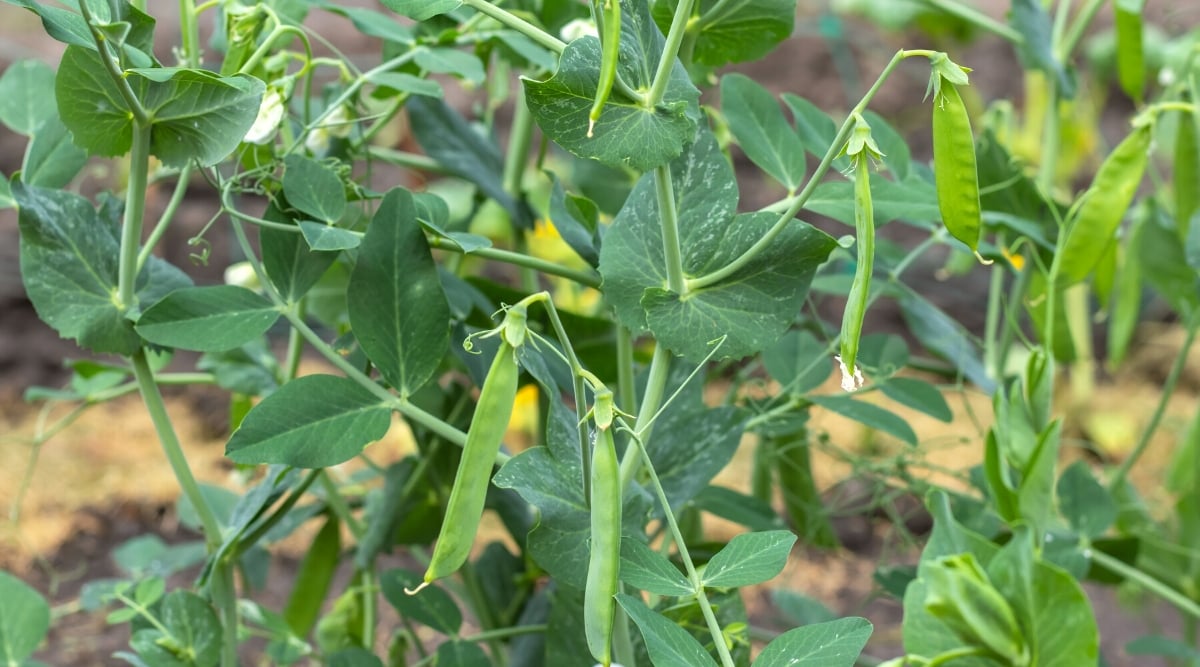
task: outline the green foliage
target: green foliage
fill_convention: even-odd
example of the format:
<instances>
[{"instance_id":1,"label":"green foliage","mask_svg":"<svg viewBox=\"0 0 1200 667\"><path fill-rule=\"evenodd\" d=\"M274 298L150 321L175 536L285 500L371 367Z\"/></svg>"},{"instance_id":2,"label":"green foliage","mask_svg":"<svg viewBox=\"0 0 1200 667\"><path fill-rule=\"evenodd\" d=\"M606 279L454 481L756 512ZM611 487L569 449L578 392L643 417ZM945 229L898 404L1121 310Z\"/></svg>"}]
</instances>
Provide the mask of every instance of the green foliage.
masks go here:
<instances>
[{"instance_id":1,"label":"green foliage","mask_svg":"<svg viewBox=\"0 0 1200 667\"><path fill-rule=\"evenodd\" d=\"M385 1L382 11L328 1L182 3L172 67L155 60L156 20L129 1L8 2L36 14L48 34L67 45L57 66L18 60L0 76L0 123L27 139L19 173L0 181L0 205L19 208L21 280L40 317L60 335L110 359L73 361L65 388L30 388L28 398L93 405L138 390L180 487L179 519L204 539L174 546L144 535L113 550L120 578L88 583L79 606L128 627L130 665L232 667L253 650L259 662L367 667L387 665L750 665L856 665L873 629L863 618L840 618L817 600L774 584L796 547L839 549L833 518L850 511L899 517L904 495L925 496L933 524L916 567L880 562L874 581L903 602L903 655L881 664L1070 666L1100 663L1098 626L1079 581L1142 587L1195 621L1200 580L1200 419L1188 427L1164 487L1142 499L1128 480L1160 426L1200 329L1200 220L1196 192L1200 77L1193 39L1170 38L1159 54L1140 0L1116 1L1112 81L1075 57L1095 13L1027 0L1013 2L1005 24L960 3L833 4L817 25L843 75L868 29L830 13L849 8L945 36L1007 39L1026 76L1022 108L970 87L966 69L938 50L899 50L868 87L846 78L848 112L834 117L805 97L717 67L758 61L798 28L795 0ZM1097 355L1115 367L1136 347L1138 323L1161 300L1185 330L1185 341L1144 430L1115 466L1086 414ZM241 490L197 483L158 386L198 381L228 390L231 433L224 452L246 480ZM29 666L51 623L47 601L12 575L0 574L0 663ZM160 256L182 206L209 206L212 222L188 241L198 264L238 257L224 285L198 285ZM980 426L964 445L983 458L951 495L923 475L937 441L927 425L969 418ZM929 61L931 114L874 114L875 96L912 57ZM295 584L274 610L259 602L276 541L292 535L309 535ZM325 25L304 19L312 9L380 43L379 63L314 54ZM1123 137L1101 138L1085 99L1116 84L1140 109ZM937 265L950 290L987 282L980 326L913 275ZM746 587L764 585L792 628L766 638L743 602ZM1195 647L1166 636L1131 642L1128 653L1195 659ZM754 209L739 187L767 177L782 186L783 200ZM958 407L955 393L989 393L992 419ZM749 448L748 489L716 477ZM874 333L880 305L895 306L907 331ZM815 214L855 228L840 241L801 219ZM855 475L827 489L819 465L831 457ZM712 538L706 514L749 530L727 541ZM202 352L191 374L167 366L173 349ZM1059 470L1062 450L1079 445L1102 456ZM405 451L366 449L399 422ZM86 161L117 157L114 183L100 183ZM384 564L389 553L427 565L426 575ZM1108 318L1107 350L1093 350L1092 324ZM831 414L854 423L858 438L830 432ZM840 331L824 300L848 297ZM935 160L915 142L929 121ZM151 186L174 190L159 216ZM200 42L200 22L216 17L211 43ZM382 600L402 622L383 627ZM990 61L971 80L997 80ZM840 370L843 392L823 390ZM299 373L319 356L321 373Z\"/></svg>"}]
</instances>

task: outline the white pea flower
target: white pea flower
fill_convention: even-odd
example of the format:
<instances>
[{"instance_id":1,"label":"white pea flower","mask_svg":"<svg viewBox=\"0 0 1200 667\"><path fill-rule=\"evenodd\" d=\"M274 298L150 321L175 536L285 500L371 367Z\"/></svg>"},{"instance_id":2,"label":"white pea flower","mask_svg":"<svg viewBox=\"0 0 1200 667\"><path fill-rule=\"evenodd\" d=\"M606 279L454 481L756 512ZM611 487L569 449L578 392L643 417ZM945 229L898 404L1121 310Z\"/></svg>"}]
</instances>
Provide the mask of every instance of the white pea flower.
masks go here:
<instances>
[{"instance_id":1,"label":"white pea flower","mask_svg":"<svg viewBox=\"0 0 1200 667\"><path fill-rule=\"evenodd\" d=\"M284 100L280 90L271 88L264 94L256 120L243 138L243 142L263 145L269 143L274 137L282 121L284 110Z\"/></svg>"},{"instance_id":2,"label":"white pea flower","mask_svg":"<svg viewBox=\"0 0 1200 667\"><path fill-rule=\"evenodd\" d=\"M574 19L565 25L560 31L560 35L564 41L570 42L585 36L599 37L597 27L590 19Z\"/></svg>"},{"instance_id":3,"label":"white pea flower","mask_svg":"<svg viewBox=\"0 0 1200 667\"><path fill-rule=\"evenodd\" d=\"M233 263L224 270L224 282L228 285L240 286L257 292L261 287L257 274L251 264L247 261Z\"/></svg>"},{"instance_id":4,"label":"white pea flower","mask_svg":"<svg viewBox=\"0 0 1200 667\"><path fill-rule=\"evenodd\" d=\"M1161 68L1158 74L1158 84L1164 88L1169 87L1175 83L1177 79L1175 71L1170 66L1166 66Z\"/></svg>"},{"instance_id":5,"label":"white pea flower","mask_svg":"<svg viewBox=\"0 0 1200 667\"><path fill-rule=\"evenodd\" d=\"M309 133L305 140L305 145L308 150L315 155L322 155L327 152L332 138L344 138L350 134L352 127L346 106L341 105L325 117L318 126Z\"/></svg>"},{"instance_id":6,"label":"white pea flower","mask_svg":"<svg viewBox=\"0 0 1200 667\"><path fill-rule=\"evenodd\" d=\"M864 378L857 364L852 374L840 355L835 355L835 359L839 365L842 377L841 382L841 387L843 391L850 392L862 387L864 383Z\"/></svg>"}]
</instances>

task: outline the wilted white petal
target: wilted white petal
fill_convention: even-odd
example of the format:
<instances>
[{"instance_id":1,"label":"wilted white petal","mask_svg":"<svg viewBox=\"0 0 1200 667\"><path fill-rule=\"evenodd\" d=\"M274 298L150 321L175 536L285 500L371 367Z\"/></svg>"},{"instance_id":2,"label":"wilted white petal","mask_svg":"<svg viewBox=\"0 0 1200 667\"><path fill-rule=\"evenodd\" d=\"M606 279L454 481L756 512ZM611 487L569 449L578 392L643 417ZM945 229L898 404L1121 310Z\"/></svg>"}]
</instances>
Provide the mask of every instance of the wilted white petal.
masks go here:
<instances>
[{"instance_id":1,"label":"wilted white petal","mask_svg":"<svg viewBox=\"0 0 1200 667\"><path fill-rule=\"evenodd\" d=\"M560 31L560 35L564 41L570 42L585 36L598 37L598 31L596 25L591 21L587 19L574 19L565 25Z\"/></svg>"},{"instance_id":2,"label":"wilted white petal","mask_svg":"<svg viewBox=\"0 0 1200 667\"><path fill-rule=\"evenodd\" d=\"M243 141L260 145L265 144L272 140L283 118L284 106L284 101L280 92L272 88L264 94L257 117L254 123L244 136Z\"/></svg>"},{"instance_id":3,"label":"wilted white petal","mask_svg":"<svg viewBox=\"0 0 1200 667\"><path fill-rule=\"evenodd\" d=\"M835 359L838 363L841 374L841 387L843 391L851 392L862 387L865 381L860 369L856 366L853 372L850 371L840 355L835 355Z\"/></svg>"}]
</instances>

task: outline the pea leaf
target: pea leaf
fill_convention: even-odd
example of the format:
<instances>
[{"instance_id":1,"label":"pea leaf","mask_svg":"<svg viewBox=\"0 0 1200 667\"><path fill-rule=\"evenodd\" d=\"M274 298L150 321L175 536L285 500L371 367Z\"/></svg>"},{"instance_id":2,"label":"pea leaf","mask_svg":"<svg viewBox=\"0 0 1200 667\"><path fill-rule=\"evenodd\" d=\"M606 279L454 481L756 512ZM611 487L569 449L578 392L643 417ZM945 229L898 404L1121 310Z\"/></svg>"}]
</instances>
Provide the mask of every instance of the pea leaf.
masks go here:
<instances>
[{"instance_id":1,"label":"pea leaf","mask_svg":"<svg viewBox=\"0 0 1200 667\"><path fill-rule=\"evenodd\" d=\"M770 376L783 385L785 390L792 394L803 395L819 387L830 375L831 362L830 351L808 331L793 330L788 332L775 344L765 350L762 356L763 364Z\"/></svg>"},{"instance_id":2,"label":"pea leaf","mask_svg":"<svg viewBox=\"0 0 1200 667\"><path fill-rule=\"evenodd\" d=\"M687 579L667 558L637 539L622 539L620 575L622 581L634 587L654 594L680 597L692 595L694 591Z\"/></svg>"},{"instance_id":3,"label":"pea leaf","mask_svg":"<svg viewBox=\"0 0 1200 667\"><path fill-rule=\"evenodd\" d=\"M416 211L411 193L396 187L385 196L369 226L348 286L347 297L350 321L359 344L387 381L404 396L410 395L426 383L436 371L449 345L450 310L423 230L416 218Z\"/></svg>"},{"instance_id":4,"label":"pea leaf","mask_svg":"<svg viewBox=\"0 0 1200 667\"><path fill-rule=\"evenodd\" d=\"M721 79L721 99L722 111L740 147L753 162L793 192L803 181L806 171L806 161L803 144L784 118L775 97L752 79L740 74L728 74Z\"/></svg>"},{"instance_id":5,"label":"pea leaf","mask_svg":"<svg viewBox=\"0 0 1200 667\"><path fill-rule=\"evenodd\" d=\"M837 134L837 125L833 119L810 101L790 93L783 93L782 99L792 112L797 134L808 151L816 157L822 158L833 144ZM849 162L842 160L843 165Z\"/></svg>"},{"instance_id":6,"label":"pea leaf","mask_svg":"<svg viewBox=\"0 0 1200 667\"><path fill-rule=\"evenodd\" d=\"M716 663L696 639L679 625L647 607L641 600L620 592L616 597L617 601L638 627L644 640L646 649L653 664L662 666L715 667Z\"/></svg>"},{"instance_id":7,"label":"pea leaf","mask_svg":"<svg viewBox=\"0 0 1200 667\"><path fill-rule=\"evenodd\" d=\"M127 315L140 304L152 304L173 289L190 285L190 278L158 258L151 258L137 278L135 295L138 302L123 309L116 302L119 247L117 225L118 210L105 208L98 212L86 199L65 191L28 186L18 181L12 184L12 191L19 207L21 273L27 294L41 318L63 337L75 339L81 346L97 352L128 355L137 350L141 341Z\"/></svg>"},{"instance_id":8,"label":"pea leaf","mask_svg":"<svg viewBox=\"0 0 1200 667\"><path fill-rule=\"evenodd\" d=\"M662 103L650 110L614 90L594 128L593 136L588 137L589 115L598 85L601 56L600 41L594 37L584 37L569 43L561 56L556 73L547 81L524 80L527 101L537 123L548 137L573 154L617 167L626 166L645 172L678 156L695 132L695 108L699 93L689 80L682 66L677 63L671 72ZM622 31L618 75L635 90L648 90L652 82L654 65L658 62L663 49L663 38L647 13L645 3L621 0Z\"/></svg>"},{"instance_id":9,"label":"pea leaf","mask_svg":"<svg viewBox=\"0 0 1200 667\"><path fill-rule=\"evenodd\" d=\"M302 237L309 249L315 252L330 253L341 250L357 248L362 244L363 235L349 230L337 227L324 223L307 220L302 220L297 223Z\"/></svg>"},{"instance_id":10,"label":"pea leaf","mask_svg":"<svg viewBox=\"0 0 1200 667\"><path fill-rule=\"evenodd\" d=\"M178 68L127 69L126 80L151 119L151 153L168 166L181 167L194 159L204 167L214 164L231 154L256 119L265 84L250 76L222 77L209 71ZM60 64L56 84L59 114L79 145L92 154L107 156L123 155L131 148L133 122L130 109L95 52L79 46L68 46Z\"/></svg>"},{"instance_id":11,"label":"pea leaf","mask_svg":"<svg viewBox=\"0 0 1200 667\"><path fill-rule=\"evenodd\" d=\"M411 44L414 40L411 29L401 24L393 17L377 11L363 7L342 7L329 0L321 0L312 3L326 11L343 16L351 21L355 28L364 35L403 44ZM456 5L459 0L453 0ZM420 3L427 5L433 3Z\"/></svg>"},{"instance_id":12,"label":"pea leaf","mask_svg":"<svg viewBox=\"0 0 1200 667\"><path fill-rule=\"evenodd\" d=\"M888 121L878 114L868 110L863 115L870 125L872 137L882 152L884 165L894 174L896 181L902 182L907 181L910 173L911 159L911 152L905 139Z\"/></svg>"},{"instance_id":13,"label":"pea leaf","mask_svg":"<svg viewBox=\"0 0 1200 667\"><path fill-rule=\"evenodd\" d=\"M669 410L659 417L653 438L646 442L646 447L667 497L673 508L692 500L731 461L740 441L745 425L745 415L735 408L727 406L709 409Z\"/></svg>"},{"instance_id":14,"label":"pea leaf","mask_svg":"<svg viewBox=\"0 0 1200 667\"><path fill-rule=\"evenodd\" d=\"M345 212L346 202L345 190L339 177L329 166L302 155L294 154L285 158L285 169L282 179L283 190L289 204L316 220L332 224L336 223Z\"/></svg>"},{"instance_id":15,"label":"pea leaf","mask_svg":"<svg viewBox=\"0 0 1200 667\"><path fill-rule=\"evenodd\" d=\"M505 188L502 181L503 165L499 149L494 142L484 138L456 111L440 99L418 97L409 99L406 105L415 137L425 152L450 173L474 183L485 194L503 207L517 225L523 228L532 228L534 216L525 201L515 199Z\"/></svg>"},{"instance_id":16,"label":"pea leaf","mask_svg":"<svg viewBox=\"0 0 1200 667\"><path fill-rule=\"evenodd\" d=\"M87 154L74 144L72 136L58 117L56 110L51 110L49 114L33 132L22 166L21 180L27 184L50 188L61 188L69 184L85 165L87 160Z\"/></svg>"},{"instance_id":17,"label":"pea leaf","mask_svg":"<svg viewBox=\"0 0 1200 667\"><path fill-rule=\"evenodd\" d=\"M549 215L554 226L564 241L583 259L591 266L596 267L599 263L598 247L600 242L597 206L590 200L567 193L557 175L551 172L546 172L551 179L552 187L550 198Z\"/></svg>"},{"instance_id":18,"label":"pea leaf","mask_svg":"<svg viewBox=\"0 0 1200 667\"><path fill-rule=\"evenodd\" d=\"M443 74L449 74L475 84L481 84L486 76L483 66L478 57L470 53L455 48L438 48L418 47L414 55L414 62L420 67L432 73Z\"/></svg>"},{"instance_id":19,"label":"pea leaf","mask_svg":"<svg viewBox=\"0 0 1200 667\"><path fill-rule=\"evenodd\" d=\"M384 5L398 13L418 21L423 21L435 16L446 13L455 9L461 5L461 0L382 0Z\"/></svg>"},{"instance_id":20,"label":"pea leaf","mask_svg":"<svg viewBox=\"0 0 1200 667\"><path fill-rule=\"evenodd\" d=\"M538 508L539 519L537 524L528 534L526 546L531 557L557 581L567 586L583 590L586 580L589 549L590 515L581 484L582 473L575 415L560 402L551 400L546 426L546 445L529 449L512 458L493 477L493 484L504 489L513 489L526 501ZM643 495L626 493L623 514L626 525L639 525L645 518L647 503Z\"/></svg>"},{"instance_id":21,"label":"pea leaf","mask_svg":"<svg viewBox=\"0 0 1200 667\"><path fill-rule=\"evenodd\" d=\"M420 574L403 569L397 568L382 573L380 577L380 587L385 598L403 617L418 621L444 634L453 635L459 631L463 621L461 612L456 604L446 591L439 586L430 586L425 588L416 596L406 594L405 589L411 590L421 584L423 578Z\"/></svg>"},{"instance_id":22,"label":"pea leaf","mask_svg":"<svg viewBox=\"0 0 1200 667\"><path fill-rule=\"evenodd\" d=\"M220 660L222 628L211 605L198 595L184 590L174 590L162 600L161 621L180 652L190 656L192 663L198 667L216 667Z\"/></svg>"},{"instance_id":23,"label":"pea leaf","mask_svg":"<svg viewBox=\"0 0 1200 667\"><path fill-rule=\"evenodd\" d=\"M783 570L791 549L798 538L788 530L769 531L746 533L736 536L710 559L704 570L702 583L707 587L736 588L765 582L775 577Z\"/></svg>"},{"instance_id":24,"label":"pea leaf","mask_svg":"<svg viewBox=\"0 0 1200 667\"><path fill-rule=\"evenodd\" d=\"M690 24L688 32L695 35L694 59L696 63L717 67L728 63L743 62L759 59L792 34L796 9L796 0L740 0L733 2L721 2L714 0L701 0L699 19ZM665 33L668 29L678 0L655 3L655 18Z\"/></svg>"},{"instance_id":25,"label":"pea leaf","mask_svg":"<svg viewBox=\"0 0 1200 667\"><path fill-rule=\"evenodd\" d=\"M260 242L264 267L268 277L286 302L292 302L301 298L313 287L338 256L337 252L324 252L311 250L312 241L305 235L262 226L260 230ZM271 204L263 215L266 220L287 224L293 222L275 206ZM318 223L310 223L323 229L334 229ZM361 242L361 237L355 236L356 241Z\"/></svg>"},{"instance_id":26,"label":"pea leaf","mask_svg":"<svg viewBox=\"0 0 1200 667\"><path fill-rule=\"evenodd\" d=\"M375 394L347 378L319 374L297 378L285 384L251 410L226 444L226 454L233 462L247 464L280 463L302 468L326 467L342 463L358 455L367 444L383 437L389 428L391 411Z\"/></svg>"},{"instance_id":27,"label":"pea leaf","mask_svg":"<svg viewBox=\"0 0 1200 667\"><path fill-rule=\"evenodd\" d=\"M383 662L369 650L356 646L346 647L327 655L328 667L383 667Z\"/></svg>"},{"instance_id":28,"label":"pea leaf","mask_svg":"<svg viewBox=\"0 0 1200 667\"><path fill-rule=\"evenodd\" d=\"M454 665L458 667L491 667L492 663L481 647L477 643L457 639L441 643L436 652L436 660L438 665Z\"/></svg>"},{"instance_id":29,"label":"pea leaf","mask_svg":"<svg viewBox=\"0 0 1200 667\"><path fill-rule=\"evenodd\" d=\"M411 94L439 98L444 96L443 88L437 81L423 78L400 72L380 72L367 77L369 81L380 87Z\"/></svg>"},{"instance_id":30,"label":"pea leaf","mask_svg":"<svg viewBox=\"0 0 1200 667\"><path fill-rule=\"evenodd\" d=\"M54 70L40 60L26 59L11 64L0 77L0 122L19 134L31 135L45 119L57 116L54 95Z\"/></svg>"},{"instance_id":31,"label":"pea leaf","mask_svg":"<svg viewBox=\"0 0 1200 667\"><path fill-rule=\"evenodd\" d=\"M873 625L864 618L852 617L796 628L775 638L764 648L755 661L755 667L853 667L873 630Z\"/></svg>"},{"instance_id":32,"label":"pea leaf","mask_svg":"<svg viewBox=\"0 0 1200 667\"><path fill-rule=\"evenodd\" d=\"M1057 494L1060 511L1074 531L1089 538L1099 537L1115 522L1117 514L1116 502L1111 495L1092 475L1084 461L1078 461L1066 469L1057 482Z\"/></svg>"},{"instance_id":33,"label":"pea leaf","mask_svg":"<svg viewBox=\"0 0 1200 667\"><path fill-rule=\"evenodd\" d=\"M150 66L153 62L153 34L156 20L126 1L109 3L90 0L88 6L96 20L101 23L125 23L129 28L124 37L123 52L127 59L138 66ZM47 34L60 42L95 50L95 41L82 15L76 12L33 0L4 0L9 3L24 7L38 15ZM78 7L77 1L63 4L72 4ZM116 13L111 12L115 7Z\"/></svg>"},{"instance_id":34,"label":"pea leaf","mask_svg":"<svg viewBox=\"0 0 1200 667\"><path fill-rule=\"evenodd\" d=\"M709 485L693 498L693 503L698 509L758 531L772 530L782 528L785 524L770 504L756 497L720 486Z\"/></svg>"},{"instance_id":35,"label":"pea leaf","mask_svg":"<svg viewBox=\"0 0 1200 667\"><path fill-rule=\"evenodd\" d=\"M0 571L0 596L5 602L0 608L0 661L4 664L21 665L31 655L47 634L50 623L50 607L39 593L16 577L6 572Z\"/></svg>"},{"instance_id":36,"label":"pea leaf","mask_svg":"<svg viewBox=\"0 0 1200 667\"><path fill-rule=\"evenodd\" d=\"M882 431L899 439L912 446L917 446L917 437L906 421L897 415L881 407L846 396L809 396L808 400L820 406L872 428Z\"/></svg>"},{"instance_id":37,"label":"pea leaf","mask_svg":"<svg viewBox=\"0 0 1200 667\"><path fill-rule=\"evenodd\" d=\"M902 220L930 229L930 221L940 218L935 187L932 183L912 175L902 183L890 180L878 174L871 174L870 179L875 223L878 227L894 220ZM811 197L805 204L805 209L827 216L848 225L854 225L853 184L843 180L825 181L815 188Z\"/></svg>"},{"instance_id":38,"label":"pea leaf","mask_svg":"<svg viewBox=\"0 0 1200 667\"><path fill-rule=\"evenodd\" d=\"M146 310L139 319L136 328L143 338L159 345L189 350L216 352L236 348L262 336L279 317L279 310L267 299L243 287L228 285L184 288L173 292Z\"/></svg>"},{"instance_id":39,"label":"pea leaf","mask_svg":"<svg viewBox=\"0 0 1200 667\"><path fill-rule=\"evenodd\" d=\"M606 234L599 267L605 282L605 294L614 305L619 321L635 331L652 330L661 343L690 361L701 361L711 350L709 342L726 337L716 356L720 358L738 358L757 352L776 342L794 319L817 267L823 263L835 244L832 238L804 223L795 222L786 227L771 246L729 279L681 296L668 290L654 173L643 176ZM774 214L762 213L733 216L737 200L736 182L711 133L703 130L689 150L671 163L682 247L689 249L683 260L685 277L698 277L725 266L753 244L777 221Z\"/></svg>"},{"instance_id":40,"label":"pea leaf","mask_svg":"<svg viewBox=\"0 0 1200 667\"><path fill-rule=\"evenodd\" d=\"M914 292L906 290L898 300L905 321L916 338L927 348L946 359L960 370L964 376L985 392L992 392L996 382L989 377L980 357L978 347L963 327L931 303Z\"/></svg>"},{"instance_id":41,"label":"pea leaf","mask_svg":"<svg viewBox=\"0 0 1200 667\"><path fill-rule=\"evenodd\" d=\"M953 415L945 399L937 388L927 382L910 378L892 378L880 385L881 391L892 400L922 412L935 418L948 423L952 421Z\"/></svg>"}]
</instances>

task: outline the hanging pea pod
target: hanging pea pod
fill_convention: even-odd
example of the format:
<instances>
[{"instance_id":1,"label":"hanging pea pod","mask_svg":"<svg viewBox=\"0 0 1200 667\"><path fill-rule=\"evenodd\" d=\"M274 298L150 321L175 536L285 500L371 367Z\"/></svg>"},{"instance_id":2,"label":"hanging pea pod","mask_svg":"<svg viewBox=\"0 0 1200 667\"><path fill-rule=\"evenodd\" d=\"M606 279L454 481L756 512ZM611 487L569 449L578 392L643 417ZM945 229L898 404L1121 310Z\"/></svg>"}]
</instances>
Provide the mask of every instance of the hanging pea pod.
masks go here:
<instances>
[{"instance_id":1,"label":"hanging pea pod","mask_svg":"<svg viewBox=\"0 0 1200 667\"><path fill-rule=\"evenodd\" d=\"M585 588L584 613L585 634L589 650L594 658L605 667L612 664L611 649L615 606L615 596L618 592L621 536L622 529L620 467L611 426L614 412L612 391L601 387L595 390L595 403L593 409L596 436L592 451L590 497L590 521L591 533L590 556Z\"/></svg>"},{"instance_id":2,"label":"hanging pea pod","mask_svg":"<svg viewBox=\"0 0 1200 667\"><path fill-rule=\"evenodd\" d=\"M516 348L524 342L526 314L523 305L509 308L502 326L487 335L499 334L501 343L484 382L468 432L443 522L430 564L424 576L425 584L455 572L466 562L480 522L493 466L511 417L518 387L519 369L516 360Z\"/></svg>"},{"instance_id":3,"label":"hanging pea pod","mask_svg":"<svg viewBox=\"0 0 1200 667\"><path fill-rule=\"evenodd\" d=\"M1152 122L1144 122L1130 133L1110 154L1101 165L1091 185L1083 195L1083 200L1066 226L1066 239L1062 242L1059 272L1060 287L1080 282L1093 270L1114 238L1121 221L1131 204L1146 168L1152 136Z\"/></svg>"},{"instance_id":4,"label":"hanging pea pod","mask_svg":"<svg viewBox=\"0 0 1200 667\"><path fill-rule=\"evenodd\" d=\"M1174 171L1173 188L1177 230L1182 241L1186 241L1189 226L1192 218L1200 209L1200 145L1197 128L1200 123L1200 114L1193 112L1180 114L1178 118L1179 123L1175 139L1174 152Z\"/></svg>"},{"instance_id":5,"label":"hanging pea pod","mask_svg":"<svg viewBox=\"0 0 1200 667\"><path fill-rule=\"evenodd\" d=\"M977 251L982 227L981 209L975 146L968 113L954 81L946 77L943 71L935 69L935 80L931 84L934 91L933 129L934 172L939 208L948 233L968 246L973 252Z\"/></svg>"},{"instance_id":6,"label":"hanging pea pod","mask_svg":"<svg viewBox=\"0 0 1200 667\"><path fill-rule=\"evenodd\" d=\"M868 303L873 269L875 232L872 196L869 177L871 160L881 158L882 154L872 139L868 123L856 113L854 133L848 141L845 153L853 159L854 198L857 256L856 271L843 316L840 343L840 360L843 370L842 390L851 391L862 386L862 374L856 363L862 327Z\"/></svg>"},{"instance_id":7,"label":"hanging pea pod","mask_svg":"<svg viewBox=\"0 0 1200 667\"><path fill-rule=\"evenodd\" d=\"M586 136L590 138L594 136L594 129L615 82L620 48L621 16L620 0L595 0L593 10L602 31L601 46L601 63L597 89L593 105L589 114L589 125Z\"/></svg>"}]
</instances>

